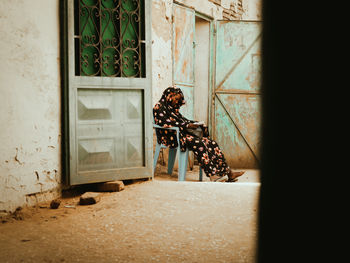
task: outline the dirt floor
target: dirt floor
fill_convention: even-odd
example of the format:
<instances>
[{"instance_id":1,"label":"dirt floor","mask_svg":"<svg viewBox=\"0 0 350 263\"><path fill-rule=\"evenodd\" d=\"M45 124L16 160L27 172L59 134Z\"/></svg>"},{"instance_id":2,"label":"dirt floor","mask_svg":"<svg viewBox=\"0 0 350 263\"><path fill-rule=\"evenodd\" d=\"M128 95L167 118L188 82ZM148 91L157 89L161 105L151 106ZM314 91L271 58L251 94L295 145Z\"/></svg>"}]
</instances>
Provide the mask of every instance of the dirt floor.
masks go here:
<instances>
[{"instance_id":1,"label":"dirt floor","mask_svg":"<svg viewBox=\"0 0 350 263\"><path fill-rule=\"evenodd\" d=\"M126 183L124 191L111 193L103 193L100 200L97 204L86 206L78 206L79 196L64 197L58 209L50 209L48 203L32 208L25 208L0 223L0 262L6 262L255 262L257 233L257 210L260 185L258 171L250 170L236 183L222 183L198 182L198 168L187 174L186 182L177 182L176 173L171 177L165 173L165 167L158 166L154 181L136 180Z\"/></svg>"}]
</instances>

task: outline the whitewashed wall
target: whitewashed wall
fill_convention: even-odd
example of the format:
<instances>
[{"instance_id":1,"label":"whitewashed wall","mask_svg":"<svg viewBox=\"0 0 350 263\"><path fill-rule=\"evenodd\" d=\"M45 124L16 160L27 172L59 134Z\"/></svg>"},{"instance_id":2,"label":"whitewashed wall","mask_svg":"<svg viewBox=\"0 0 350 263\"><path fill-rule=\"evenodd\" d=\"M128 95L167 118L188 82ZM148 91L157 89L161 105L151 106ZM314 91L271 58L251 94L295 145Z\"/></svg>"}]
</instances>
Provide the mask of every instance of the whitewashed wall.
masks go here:
<instances>
[{"instance_id":1,"label":"whitewashed wall","mask_svg":"<svg viewBox=\"0 0 350 263\"><path fill-rule=\"evenodd\" d=\"M52 198L56 195L61 182L60 153L60 113L59 32L58 4L59 0L0 0L0 7L0 143L0 210L12 211L17 207L26 203L33 204L37 198Z\"/></svg>"},{"instance_id":2,"label":"whitewashed wall","mask_svg":"<svg viewBox=\"0 0 350 263\"><path fill-rule=\"evenodd\" d=\"M172 4L173 0L153 0L152 3L152 72L152 106L160 99L163 90L168 87L172 85Z\"/></svg>"}]
</instances>

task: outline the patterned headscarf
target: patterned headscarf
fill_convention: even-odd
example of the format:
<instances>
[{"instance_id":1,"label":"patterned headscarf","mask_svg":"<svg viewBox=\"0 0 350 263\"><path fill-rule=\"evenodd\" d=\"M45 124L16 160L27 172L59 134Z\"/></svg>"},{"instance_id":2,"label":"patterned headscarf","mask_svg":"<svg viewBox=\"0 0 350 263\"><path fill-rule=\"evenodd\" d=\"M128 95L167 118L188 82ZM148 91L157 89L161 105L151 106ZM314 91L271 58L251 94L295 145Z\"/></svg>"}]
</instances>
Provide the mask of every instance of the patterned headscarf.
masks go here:
<instances>
[{"instance_id":1,"label":"patterned headscarf","mask_svg":"<svg viewBox=\"0 0 350 263\"><path fill-rule=\"evenodd\" d=\"M177 112L181 106L185 104L185 101L184 96L180 88L174 87L167 87L169 88L165 89L160 100L160 103L167 107L170 111L174 108ZM181 95L181 97L177 104L173 106L172 103L172 96L179 94Z\"/></svg>"},{"instance_id":2,"label":"patterned headscarf","mask_svg":"<svg viewBox=\"0 0 350 263\"><path fill-rule=\"evenodd\" d=\"M181 148L181 151L186 151L184 138L186 129L188 124L192 122L183 116L179 111L180 107L185 104L184 96L180 88L174 87L169 87L165 89L160 100L156 104L153 109L153 113L155 124L165 127L179 127ZM166 145L172 147L177 147L178 145L176 137L176 132L172 130L168 130L156 129L157 139L158 143ZM172 106L172 97L178 94L181 96L176 105Z\"/></svg>"}]
</instances>

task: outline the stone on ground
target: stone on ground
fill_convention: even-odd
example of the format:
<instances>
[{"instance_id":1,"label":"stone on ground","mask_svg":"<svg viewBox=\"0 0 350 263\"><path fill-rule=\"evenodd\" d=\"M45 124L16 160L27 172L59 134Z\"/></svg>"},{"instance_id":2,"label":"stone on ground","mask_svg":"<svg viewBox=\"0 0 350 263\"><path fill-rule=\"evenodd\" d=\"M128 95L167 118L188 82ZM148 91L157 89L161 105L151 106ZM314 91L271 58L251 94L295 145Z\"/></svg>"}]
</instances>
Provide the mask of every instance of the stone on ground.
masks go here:
<instances>
[{"instance_id":1,"label":"stone on ground","mask_svg":"<svg viewBox=\"0 0 350 263\"><path fill-rule=\"evenodd\" d=\"M119 192L123 190L124 189L124 185L123 181L110 181L112 182L107 182L100 184L96 185L96 190L100 192Z\"/></svg>"},{"instance_id":2,"label":"stone on ground","mask_svg":"<svg viewBox=\"0 0 350 263\"><path fill-rule=\"evenodd\" d=\"M59 199L54 199L56 200L52 200L50 204L50 208L52 209L56 209L60 206L61 200Z\"/></svg>"},{"instance_id":3,"label":"stone on ground","mask_svg":"<svg viewBox=\"0 0 350 263\"><path fill-rule=\"evenodd\" d=\"M91 192L87 192L82 195L81 195L79 203L81 205L90 205L95 204L100 201L100 193Z\"/></svg>"}]
</instances>

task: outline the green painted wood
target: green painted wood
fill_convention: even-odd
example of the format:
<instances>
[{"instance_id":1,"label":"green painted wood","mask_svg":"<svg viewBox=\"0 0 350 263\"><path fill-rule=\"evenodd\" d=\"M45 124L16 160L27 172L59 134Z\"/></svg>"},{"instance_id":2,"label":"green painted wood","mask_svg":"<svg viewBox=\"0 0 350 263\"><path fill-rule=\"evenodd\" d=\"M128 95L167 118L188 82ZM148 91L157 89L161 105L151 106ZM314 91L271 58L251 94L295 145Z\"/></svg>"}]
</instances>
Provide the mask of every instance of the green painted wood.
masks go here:
<instances>
[{"instance_id":1,"label":"green painted wood","mask_svg":"<svg viewBox=\"0 0 350 263\"><path fill-rule=\"evenodd\" d=\"M213 100L215 92L214 89L215 85L214 80L215 82L215 78L213 72L215 72L214 58L215 56L215 42L216 38L215 22L211 20L210 25L210 45L209 72L209 96L208 101L209 99L208 106L209 104L208 117L209 134L213 134L213 124L212 126L213 120L214 111L213 108Z\"/></svg>"},{"instance_id":2,"label":"green painted wood","mask_svg":"<svg viewBox=\"0 0 350 263\"><path fill-rule=\"evenodd\" d=\"M217 97L215 100L215 116L217 121L216 124L215 131L217 131L215 138L217 142L220 146L228 163L231 168L254 168L258 166L258 163L253 153L246 142L245 139L232 121L225 108Z\"/></svg>"},{"instance_id":3,"label":"green painted wood","mask_svg":"<svg viewBox=\"0 0 350 263\"><path fill-rule=\"evenodd\" d=\"M184 85L177 83L176 86L181 89L184 95L185 99L185 105L182 106L180 110L181 114L187 118L191 120L195 119L194 118L194 87L192 86Z\"/></svg>"},{"instance_id":4,"label":"green painted wood","mask_svg":"<svg viewBox=\"0 0 350 263\"><path fill-rule=\"evenodd\" d=\"M214 138L223 146L226 159L231 167L244 168L258 168L259 164L259 152L261 139L260 134L260 96L261 74L261 22L247 21L217 21L216 27L215 72L214 106L213 123Z\"/></svg>"},{"instance_id":5,"label":"green painted wood","mask_svg":"<svg viewBox=\"0 0 350 263\"><path fill-rule=\"evenodd\" d=\"M89 11L91 15L98 6L101 16L96 18L88 17L84 20L86 25L85 29L74 26L77 14L74 10L74 0L68 0L68 31L67 35L68 43L68 68L69 82L67 94L69 113L68 119L69 141L69 184L73 185L80 184L116 180L153 177L153 145L151 87L151 32L150 5L149 1L145 1L144 5L138 5L135 9L135 1L83 0L85 5L94 5ZM86 68L96 76L87 76L76 74L76 56L80 50L76 48L76 31L88 35L85 42L94 46L95 40L92 35L98 32L100 40L98 44L101 51L102 66L97 72L90 64ZM136 68L140 67L135 61L124 63L122 58L127 50L135 49L136 44L129 39L135 39L135 33L131 30L137 30L137 46L142 48L145 54L143 68L147 71L134 77ZM144 17L139 20L144 21L145 27L144 33L139 22L138 28L129 19L134 19L133 14L137 12L141 13L140 7L144 6ZM117 14L121 14L125 10L134 8L132 12L128 12L128 19L123 15L111 17ZM94 27L94 23L100 19L100 28ZM120 41L118 45L113 39L118 37ZM118 24L122 30L115 30ZM123 65L118 65L118 59ZM119 36L120 31L124 34Z\"/></svg>"},{"instance_id":6,"label":"green painted wood","mask_svg":"<svg viewBox=\"0 0 350 263\"><path fill-rule=\"evenodd\" d=\"M195 33L195 10L188 8L175 4L173 6L173 84L182 89L184 93L187 103L181 109L181 113L186 117L193 120L194 112L194 106L193 102L195 77L194 76L194 71L195 53L194 49Z\"/></svg>"},{"instance_id":7,"label":"green painted wood","mask_svg":"<svg viewBox=\"0 0 350 263\"><path fill-rule=\"evenodd\" d=\"M216 90L221 90L235 92L259 92L260 88L261 65L261 50L260 46L261 40L261 22L229 21L219 21L217 24L217 35L216 62Z\"/></svg>"}]
</instances>

